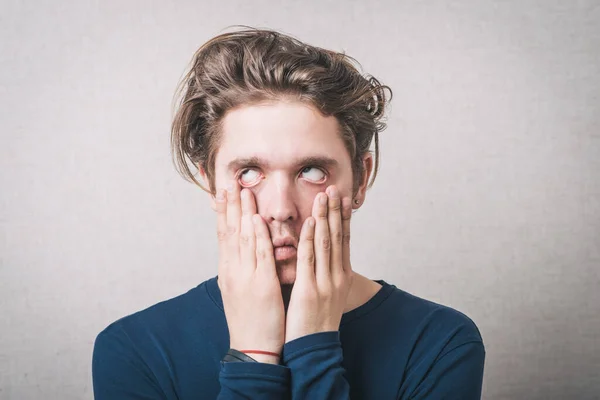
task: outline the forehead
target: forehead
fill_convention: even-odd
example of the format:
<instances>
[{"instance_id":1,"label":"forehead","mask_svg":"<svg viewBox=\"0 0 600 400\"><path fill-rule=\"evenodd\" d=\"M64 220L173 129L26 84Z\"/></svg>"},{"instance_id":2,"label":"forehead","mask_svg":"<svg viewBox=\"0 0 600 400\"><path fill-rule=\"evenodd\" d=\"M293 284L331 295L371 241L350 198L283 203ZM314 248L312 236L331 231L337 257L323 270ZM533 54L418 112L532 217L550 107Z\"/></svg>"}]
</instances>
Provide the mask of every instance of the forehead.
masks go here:
<instances>
[{"instance_id":1,"label":"forehead","mask_svg":"<svg viewBox=\"0 0 600 400\"><path fill-rule=\"evenodd\" d=\"M276 168L295 167L298 160L310 157L327 158L335 159L341 167L349 163L349 157L340 134L339 125L335 117L330 116L326 117L321 114L313 107L304 103L279 101L262 103L238 108L228 112L223 120L221 144L216 159L216 168L226 168L233 159L254 157L268 161L269 166Z\"/></svg>"}]
</instances>

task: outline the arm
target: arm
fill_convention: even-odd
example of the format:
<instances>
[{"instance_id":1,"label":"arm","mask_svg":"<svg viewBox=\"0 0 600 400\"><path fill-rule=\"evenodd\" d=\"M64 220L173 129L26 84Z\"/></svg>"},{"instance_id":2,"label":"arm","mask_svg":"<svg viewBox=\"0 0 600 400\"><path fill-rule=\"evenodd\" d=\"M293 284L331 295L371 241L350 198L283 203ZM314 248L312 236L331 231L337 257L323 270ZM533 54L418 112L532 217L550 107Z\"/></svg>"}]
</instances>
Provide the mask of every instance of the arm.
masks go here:
<instances>
[{"instance_id":1,"label":"arm","mask_svg":"<svg viewBox=\"0 0 600 400\"><path fill-rule=\"evenodd\" d=\"M160 378L148 366L144 361L125 332L119 326L112 326L99 334L95 343L92 364L93 387L95 400L161 400L178 398L171 384L169 376L164 377L168 384L160 385ZM232 362L221 362L219 380L221 387L217 398L221 400L232 399L252 399L279 400L286 399L288 395L289 379L289 369L283 366L264 363ZM203 398L203 393L199 392L197 399Z\"/></svg>"},{"instance_id":2,"label":"arm","mask_svg":"<svg viewBox=\"0 0 600 400\"><path fill-rule=\"evenodd\" d=\"M353 274L350 262L349 237L350 233L351 201L349 197L342 197L335 186L329 186L325 193L318 194L314 199L312 216L305 220L300 235L296 275L288 309L286 325L286 341L284 345L283 358L284 364L291 368L292 398L300 400L306 399L317 400L324 399L341 400L349 398L350 387L344 376L344 370L341 365L342 359L342 349L338 331L352 282Z\"/></svg>"},{"instance_id":3,"label":"arm","mask_svg":"<svg viewBox=\"0 0 600 400\"><path fill-rule=\"evenodd\" d=\"M349 385L344 376L345 371L342 366L342 349L338 331L332 332L323 332L305 336L284 344L283 361L291 370L291 390L293 399L333 399L338 400L349 399Z\"/></svg>"},{"instance_id":4,"label":"arm","mask_svg":"<svg viewBox=\"0 0 600 400\"><path fill-rule=\"evenodd\" d=\"M303 337L288 343L284 346L283 361L291 369L292 399L349 399L349 385L343 375L345 371L342 367L342 349L337 332L324 332ZM399 399L423 400L446 399L475 400L481 398L485 356L484 344L480 341L472 341L460 345L442 354L421 378L405 382L397 397Z\"/></svg>"},{"instance_id":5,"label":"arm","mask_svg":"<svg viewBox=\"0 0 600 400\"><path fill-rule=\"evenodd\" d=\"M219 400L234 399L245 399L252 400L256 399L275 400L281 400L289 398L288 391L290 376L288 368L283 366L265 363L249 362L222 362L219 378L221 389L218 398Z\"/></svg>"}]
</instances>

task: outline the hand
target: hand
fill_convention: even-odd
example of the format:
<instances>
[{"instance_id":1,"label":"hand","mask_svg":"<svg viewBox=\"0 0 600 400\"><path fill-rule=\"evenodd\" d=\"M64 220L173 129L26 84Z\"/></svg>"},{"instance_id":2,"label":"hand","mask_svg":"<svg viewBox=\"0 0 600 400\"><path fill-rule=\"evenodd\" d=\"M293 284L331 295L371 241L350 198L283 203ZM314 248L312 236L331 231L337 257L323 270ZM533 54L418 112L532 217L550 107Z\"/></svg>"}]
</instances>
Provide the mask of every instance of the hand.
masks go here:
<instances>
[{"instance_id":1,"label":"hand","mask_svg":"<svg viewBox=\"0 0 600 400\"><path fill-rule=\"evenodd\" d=\"M265 222L256 212L256 204L252 192L246 188L240 192L236 184L230 191L221 190L217 193L216 202L219 255L218 282L222 295L225 314L230 336L230 348L238 350L260 350L280 354L283 346L285 334L285 314L280 283L277 275L270 234ZM278 357L250 354L255 360L262 362L279 363Z\"/></svg>"},{"instance_id":2,"label":"hand","mask_svg":"<svg viewBox=\"0 0 600 400\"><path fill-rule=\"evenodd\" d=\"M327 193L318 193L313 204L312 216L307 218L302 227L298 248L296 278L292 291L286 319L286 342L314 333L338 330L351 286L353 275L350 263L350 233L351 203L350 198L341 199L336 186L328 186Z\"/></svg>"}]
</instances>

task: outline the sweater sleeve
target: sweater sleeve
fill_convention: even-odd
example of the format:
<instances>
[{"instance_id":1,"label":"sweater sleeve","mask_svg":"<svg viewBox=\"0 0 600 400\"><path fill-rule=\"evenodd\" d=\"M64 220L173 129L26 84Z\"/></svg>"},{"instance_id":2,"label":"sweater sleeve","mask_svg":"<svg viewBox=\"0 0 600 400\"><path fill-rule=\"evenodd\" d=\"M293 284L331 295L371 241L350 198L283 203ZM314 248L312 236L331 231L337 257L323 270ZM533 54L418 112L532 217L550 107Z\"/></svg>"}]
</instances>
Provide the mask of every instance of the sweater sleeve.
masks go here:
<instances>
[{"instance_id":1,"label":"sweater sleeve","mask_svg":"<svg viewBox=\"0 0 600 400\"><path fill-rule=\"evenodd\" d=\"M159 379L140 355L124 330L117 325L113 325L102 332L97 336L94 347L92 363L92 372L94 395L95 400L165 400L179 398L175 392L165 392L162 388ZM289 399L289 383L290 375L289 370L286 366L261 363L227 363L221 362L221 369L219 375L219 380L221 387L217 399L222 400L252 399L281 400ZM197 398L202 400L204 393L198 393Z\"/></svg>"},{"instance_id":2,"label":"sweater sleeve","mask_svg":"<svg viewBox=\"0 0 600 400\"><path fill-rule=\"evenodd\" d=\"M283 363L289 367L291 372L291 389L292 399L309 399L313 400L330 399L340 400L349 399L349 385L344 376L345 371L342 365L343 353L338 331L322 332L305 336L286 343L283 350Z\"/></svg>"},{"instance_id":3,"label":"sweater sleeve","mask_svg":"<svg viewBox=\"0 0 600 400\"><path fill-rule=\"evenodd\" d=\"M289 392L290 372L288 368L284 366L265 363L245 362L221 362L221 368L219 379L221 386L221 390L218 397L219 400L240 399L245 399L252 400L256 399L275 400L282 400L289 399Z\"/></svg>"}]
</instances>

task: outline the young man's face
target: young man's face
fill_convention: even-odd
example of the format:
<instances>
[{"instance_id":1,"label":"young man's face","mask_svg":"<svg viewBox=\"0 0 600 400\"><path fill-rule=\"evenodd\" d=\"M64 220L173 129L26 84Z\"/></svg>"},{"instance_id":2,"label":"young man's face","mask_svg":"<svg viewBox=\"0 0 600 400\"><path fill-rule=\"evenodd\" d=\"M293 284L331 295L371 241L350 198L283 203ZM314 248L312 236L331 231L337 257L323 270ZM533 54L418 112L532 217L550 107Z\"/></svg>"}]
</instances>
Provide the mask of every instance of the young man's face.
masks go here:
<instances>
[{"instance_id":1,"label":"young man's face","mask_svg":"<svg viewBox=\"0 0 600 400\"><path fill-rule=\"evenodd\" d=\"M353 179L350 156L340 136L338 121L333 117L325 117L309 105L297 102L267 102L256 105L247 106L230 111L224 118L222 128L222 142L215 159L215 184L217 189L224 189L233 182L251 190L256 200L257 211L268 224L272 240L292 237L297 244L302 225L311 212L315 196L331 185L336 185L342 197L351 196ZM296 252L289 248L275 250L274 255L281 284L291 284L295 281L296 263Z\"/></svg>"}]
</instances>

